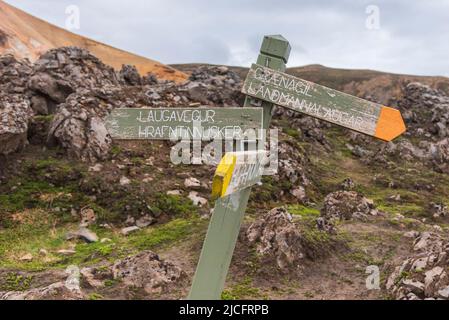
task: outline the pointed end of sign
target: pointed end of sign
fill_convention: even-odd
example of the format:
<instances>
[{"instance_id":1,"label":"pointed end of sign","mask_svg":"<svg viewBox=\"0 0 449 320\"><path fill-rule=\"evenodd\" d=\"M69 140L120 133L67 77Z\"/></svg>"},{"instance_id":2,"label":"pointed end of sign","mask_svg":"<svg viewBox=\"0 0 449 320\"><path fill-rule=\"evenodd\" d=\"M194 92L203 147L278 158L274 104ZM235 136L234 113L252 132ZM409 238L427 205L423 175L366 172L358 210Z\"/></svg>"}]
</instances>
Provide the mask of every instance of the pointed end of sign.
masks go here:
<instances>
[{"instance_id":1,"label":"pointed end of sign","mask_svg":"<svg viewBox=\"0 0 449 320\"><path fill-rule=\"evenodd\" d=\"M397 137L406 131L405 123L404 123L403 119L399 110L384 106L383 106L380 113L379 119L377 123L375 137L386 141L390 141Z\"/></svg>"}]
</instances>

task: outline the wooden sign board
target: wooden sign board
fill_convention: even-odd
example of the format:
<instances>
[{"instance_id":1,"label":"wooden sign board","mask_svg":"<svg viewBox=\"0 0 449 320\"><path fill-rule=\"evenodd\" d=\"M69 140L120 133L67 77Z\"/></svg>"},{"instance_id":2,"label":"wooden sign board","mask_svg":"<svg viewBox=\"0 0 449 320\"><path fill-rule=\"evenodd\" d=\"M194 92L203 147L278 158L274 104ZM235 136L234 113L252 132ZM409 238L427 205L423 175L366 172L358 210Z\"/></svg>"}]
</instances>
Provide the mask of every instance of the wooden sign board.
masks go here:
<instances>
[{"instance_id":1,"label":"wooden sign board","mask_svg":"<svg viewBox=\"0 0 449 320\"><path fill-rule=\"evenodd\" d=\"M241 137L249 129L253 129L257 130L262 128L263 120L263 111L259 108L240 108L235 108L128 108L114 109L106 119L106 126L112 138L130 140L143 139L158 140L181 139L198 140L229 139Z\"/></svg>"},{"instance_id":2,"label":"wooden sign board","mask_svg":"<svg viewBox=\"0 0 449 320\"><path fill-rule=\"evenodd\" d=\"M405 126L400 111L316 84L257 64L253 64L244 83L242 93L299 112L369 135L387 141L394 139L405 131Z\"/></svg>"},{"instance_id":3,"label":"wooden sign board","mask_svg":"<svg viewBox=\"0 0 449 320\"><path fill-rule=\"evenodd\" d=\"M263 150L257 151L244 151L227 153L222 159L218 166L213 179L212 190L212 198L214 199L226 196L242 190L254 185L260 182L263 172L263 162L266 156L267 152Z\"/></svg>"}]
</instances>

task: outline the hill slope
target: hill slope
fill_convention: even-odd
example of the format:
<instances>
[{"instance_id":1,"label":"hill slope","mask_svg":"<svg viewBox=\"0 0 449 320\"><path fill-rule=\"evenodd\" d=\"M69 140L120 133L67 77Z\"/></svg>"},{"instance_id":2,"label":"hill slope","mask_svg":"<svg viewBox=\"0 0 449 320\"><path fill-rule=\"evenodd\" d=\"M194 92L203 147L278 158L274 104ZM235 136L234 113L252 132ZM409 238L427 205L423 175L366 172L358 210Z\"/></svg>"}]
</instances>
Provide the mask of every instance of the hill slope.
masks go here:
<instances>
[{"instance_id":1,"label":"hill slope","mask_svg":"<svg viewBox=\"0 0 449 320\"><path fill-rule=\"evenodd\" d=\"M419 82L443 91L449 94L449 79L445 77L435 76L420 76L396 74L371 70L345 69L331 68L320 65L307 65L307 66L287 68L287 73L328 87L361 97L369 97L371 100L386 104L390 104L393 98L399 98L403 89L407 83L414 82ZM189 73L198 68L202 64L177 64L171 66L184 72ZM228 67L244 80L249 68L237 67Z\"/></svg>"},{"instance_id":2,"label":"hill slope","mask_svg":"<svg viewBox=\"0 0 449 320\"><path fill-rule=\"evenodd\" d=\"M135 65L140 73L144 75L150 72L162 79L180 82L186 80L186 75L183 73L160 63L101 43L75 34L30 15L18 9L11 6L0 0L0 54L9 53L13 54L18 58L27 58L34 62L41 54L53 48L67 46L75 46L87 49L107 64L117 69L121 68L122 64L128 64Z\"/></svg>"}]
</instances>

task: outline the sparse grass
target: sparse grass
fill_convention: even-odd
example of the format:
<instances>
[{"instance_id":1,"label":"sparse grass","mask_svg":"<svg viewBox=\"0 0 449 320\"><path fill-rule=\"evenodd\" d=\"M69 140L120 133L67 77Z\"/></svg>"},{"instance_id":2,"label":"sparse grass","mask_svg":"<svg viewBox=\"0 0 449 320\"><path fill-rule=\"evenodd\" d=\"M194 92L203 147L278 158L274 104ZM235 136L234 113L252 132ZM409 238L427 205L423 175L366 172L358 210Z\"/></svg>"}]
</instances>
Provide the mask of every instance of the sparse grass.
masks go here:
<instances>
[{"instance_id":1,"label":"sparse grass","mask_svg":"<svg viewBox=\"0 0 449 320\"><path fill-rule=\"evenodd\" d=\"M183 217L191 215L198 212L198 209L193 203L190 199L180 196L172 195L168 195L164 193L158 193L151 209L157 213L165 213L171 216Z\"/></svg>"},{"instance_id":2,"label":"sparse grass","mask_svg":"<svg viewBox=\"0 0 449 320\"><path fill-rule=\"evenodd\" d=\"M152 250L171 245L188 237L206 228L207 221L201 219L194 215L189 217L175 219L164 224L146 228L124 237L118 231L96 227L89 227L101 238L107 238L112 241L107 242L85 243L81 241L75 243L64 240L67 232L78 227L72 224L66 224L58 225L57 220L54 216L41 210L32 210L26 214L31 219L20 222L9 228L0 230L0 268L5 268L27 270L41 270L49 268L64 268L69 265L85 265L107 260L112 261L137 252L148 249ZM75 244L75 254L68 256L62 256L56 253L61 249L67 249L71 243ZM20 257L30 252L33 256L32 262L21 261ZM43 256L38 253L41 248L49 252L48 256Z\"/></svg>"},{"instance_id":3,"label":"sparse grass","mask_svg":"<svg viewBox=\"0 0 449 320\"><path fill-rule=\"evenodd\" d=\"M339 249L345 249L347 246L348 238L345 232L339 230L337 234L331 234L325 231L319 230L317 227L316 220L319 215L319 211L312 209L304 210L304 207L300 212L301 218L298 222L298 226L300 230L302 238L302 246L308 258L314 260L328 255L332 252Z\"/></svg>"},{"instance_id":4,"label":"sparse grass","mask_svg":"<svg viewBox=\"0 0 449 320\"><path fill-rule=\"evenodd\" d=\"M111 148L111 149L110 153L114 156L115 156L119 155L122 151L122 148L121 147L117 145L113 145Z\"/></svg>"},{"instance_id":5,"label":"sparse grass","mask_svg":"<svg viewBox=\"0 0 449 320\"><path fill-rule=\"evenodd\" d=\"M67 161L48 157L43 159L36 159L25 161L23 167L23 172L19 172L0 188L0 212L7 212L12 213L22 211L28 209L48 209L58 207L61 209L69 209L78 204L88 201L86 196L78 191L77 186L78 181L83 175L84 168L80 165L74 165ZM0 223L7 223L3 217L0 217Z\"/></svg>"},{"instance_id":6,"label":"sparse grass","mask_svg":"<svg viewBox=\"0 0 449 320\"><path fill-rule=\"evenodd\" d=\"M316 218L320 215L320 211L318 209L304 206L302 205L292 205L287 207L288 211L293 215L295 215L305 217L312 217Z\"/></svg>"},{"instance_id":7,"label":"sparse grass","mask_svg":"<svg viewBox=\"0 0 449 320\"><path fill-rule=\"evenodd\" d=\"M49 122L50 122L54 119L54 115L36 115L38 116L34 116L33 118L38 121Z\"/></svg>"},{"instance_id":8,"label":"sparse grass","mask_svg":"<svg viewBox=\"0 0 449 320\"><path fill-rule=\"evenodd\" d=\"M245 279L239 283L227 289L223 290L221 297L222 300L240 300L252 298L255 299L268 299L266 294L262 293L260 289L252 285L253 280L249 277L245 277Z\"/></svg>"},{"instance_id":9,"label":"sparse grass","mask_svg":"<svg viewBox=\"0 0 449 320\"><path fill-rule=\"evenodd\" d=\"M88 298L90 300L103 300L104 298L105 297L98 293L91 293Z\"/></svg>"},{"instance_id":10,"label":"sparse grass","mask_svg":"<svg viewBox=\"0 0 449 320\"><path fill-rule=\"evenodd\" d=\"M250 203L258 203L262 202L268 204L278 201L282 192L286 193L293 187L292 183L287 179L282 179L276 182L272 176L262 176L262 186L256 186L250 196Z\"/></svg>"},{"instance_id":11,"label":"sparse grass","mask_svg":"<svg viewBox=\"0 0 449 320\"><path fill-rule=\"evenodd\" d=\"M9 291L24 291L29 289L31 285L33 278L33 277L29 275L25 276L15 272L11 272L7 274L5 280L4 278L4 283L0 284L0 290Z\"/></svg>"},{"instance_id":12,"label":"sparse grass","mask_svg":"<svg viewBox=\"0 0 449 320\"><path fill-rule=\"evenodd\" d=\"M153 228L149 228L138 232L130 236L129 242L134 247L143 250L148 249L152 249L174 243L183 239L189 235L194 234L208 222L195 217L196 218L185 219L181 218L173 220L163 225Z\"/></svg>"}]
</instances>

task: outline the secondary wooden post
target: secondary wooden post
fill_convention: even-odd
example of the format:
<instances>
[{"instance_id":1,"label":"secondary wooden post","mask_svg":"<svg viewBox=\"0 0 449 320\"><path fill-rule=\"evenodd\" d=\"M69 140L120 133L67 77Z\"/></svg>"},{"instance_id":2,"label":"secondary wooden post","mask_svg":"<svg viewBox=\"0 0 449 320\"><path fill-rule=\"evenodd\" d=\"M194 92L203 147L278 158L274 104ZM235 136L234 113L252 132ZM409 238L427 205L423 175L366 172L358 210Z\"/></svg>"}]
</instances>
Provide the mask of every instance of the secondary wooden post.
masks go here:
<instances>
[{"instance_id":1,"label":"secondary wooden post","mask_svg":"<svg viewBox=\"0 0 449 320\"><path fill-rule=\"evenodd\" d=\"M251 190L251 187L245 189L231 194L217 200L214 209L197 267L188 299L193 300L200 300L205 299L212 300L216 300L220 299L242 222ZM287 40L279 35L264 37L257 64L273 70L284 72L291 48ZM271 121L273 105L274 104L246 96L244 107L250 107L259 106L263 108L264 112L264 122L263 129L268 130Z\"/></svg>"}]
</instances>

